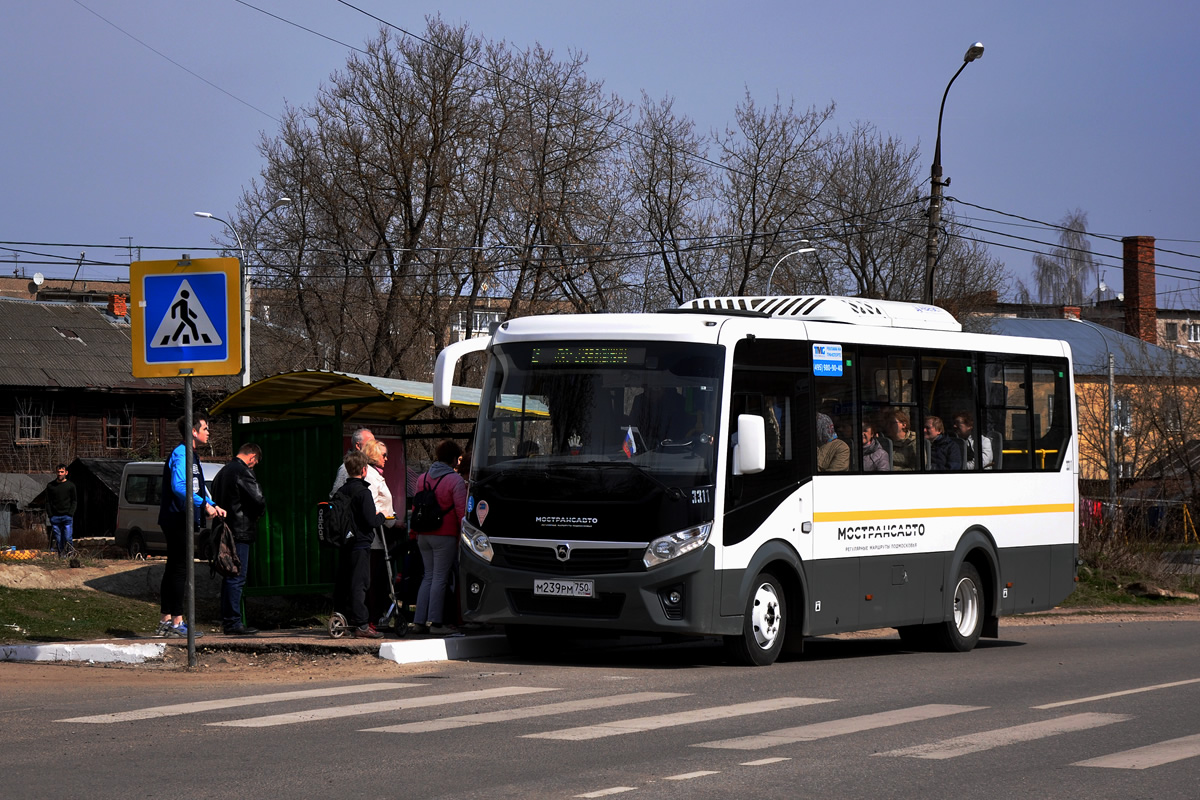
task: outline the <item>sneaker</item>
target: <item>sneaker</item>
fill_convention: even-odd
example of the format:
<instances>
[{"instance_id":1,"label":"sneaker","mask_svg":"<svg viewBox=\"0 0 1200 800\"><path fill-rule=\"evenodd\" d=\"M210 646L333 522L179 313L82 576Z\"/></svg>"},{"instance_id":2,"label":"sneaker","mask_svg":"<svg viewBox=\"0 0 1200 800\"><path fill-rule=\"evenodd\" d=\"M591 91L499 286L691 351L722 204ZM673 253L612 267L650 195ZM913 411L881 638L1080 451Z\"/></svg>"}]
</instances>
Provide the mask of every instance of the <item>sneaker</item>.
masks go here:
<instances>
[{"instance_id":1,"label":"sneaker","mask_svg":"<svg viewBox=\"0 0 1200 800\"><path fill-rule=\"evenodd\" d=\"M242 636L258 634L260 631L257 629L240 623L238 624L224 629L224 635L238 636Z\"/></svg>"},{"instance_id":2,"label":"sneaker","mask_svg":"<svg viewBox=\"0 0 1200 800\"><path fill-rule=\"evenodd\" d=\"M423 634L428 632L428 625L424 623L409 622L407 627L409 632L412 633Z\"/></svg>"},{"instance_id":3,"label":"sneaker","mask_svg":"<svg viewBox=\"0 0 1200 800\"><path fill-rule=\"evenodd\" d=\"M438 624L432 624L429 629L429 634L437 636L450 636L458 633L458 630L454 626Z\"/></svg>"},{"instance_id":4,"label":"sneaker","mask_svg":"<svg viewBox=\"0 0 1200 800\"><path fill-rule=\"evenodd\" d=\"M186 638L188 635L188 624L184 622L179 625L170 627L167 632L166 636L174 638ZM194 638L201 638L204 634L199 630L194 630L193 633Z\"/></svg>"},{"instance_id":5,"label":"sneaker","mask_svg":"<svg viewBox=\"0 0 1200 800\"><path fill-rule=\"evenodd\" d=\"M383 638L383 634L378 631L373 625L365 625L354 629L352 634L353 638L376 639Z\"/></svg>"},{"instance_id":6,"label":"sneaker","mask_svg":"<svg viewBox=\"0 0 1200 800\"><path fill-rule=\"evenodd\" d=\"M154 637L159 638L167 636L172 627L170 620L160 621L153 635Z\"/></svg>"}]
</instances>

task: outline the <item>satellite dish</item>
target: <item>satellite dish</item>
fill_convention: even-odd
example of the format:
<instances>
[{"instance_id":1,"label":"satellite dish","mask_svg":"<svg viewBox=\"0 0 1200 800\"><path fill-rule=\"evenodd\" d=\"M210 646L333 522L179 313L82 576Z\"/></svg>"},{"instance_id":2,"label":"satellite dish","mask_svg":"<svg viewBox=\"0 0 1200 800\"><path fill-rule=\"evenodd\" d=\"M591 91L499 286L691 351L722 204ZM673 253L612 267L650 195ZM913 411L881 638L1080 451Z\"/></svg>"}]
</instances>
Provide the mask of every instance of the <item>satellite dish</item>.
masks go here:
<instances>
[{"instance_id":1,"label":"satellite dish","mask_svg":"<svg viewBox=\"0 0 1200 800\"><path fill-rule=\"evenodd\" d=\"M1108 291L1108 287L1109 288L1105 282L1101 281L1098 288L1102 292Z\"/></svg>"},{"instance_id":2,"label":"satellite dish","mask_svg":"<svg viewBox=\"0 0 1200 800\"><path fill-rule=\"evenodd\" d=\"M32 281L35 285L40 286L43 284L45 279L43 274L39 272L34 274Z\"/></svg>"},{"instance_id":3,"label":"satellite dish","mask_svg":"<svg viewBox=\"0 0 1200 800\"><path fill-rule=\"evenodd\" d=\"M1125 297L1123 292L1119 293L1117 293L1117 299L1120 301L1124 301Z\"/></svg>"}]
</instances>

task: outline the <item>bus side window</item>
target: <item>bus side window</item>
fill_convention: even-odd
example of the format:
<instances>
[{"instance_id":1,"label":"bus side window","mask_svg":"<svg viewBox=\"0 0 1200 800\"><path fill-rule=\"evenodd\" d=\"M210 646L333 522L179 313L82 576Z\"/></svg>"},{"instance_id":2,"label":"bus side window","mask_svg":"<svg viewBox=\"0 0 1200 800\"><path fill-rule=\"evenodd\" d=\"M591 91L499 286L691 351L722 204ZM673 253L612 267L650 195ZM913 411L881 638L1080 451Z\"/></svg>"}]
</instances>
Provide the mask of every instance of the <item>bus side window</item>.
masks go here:
<instances>
[{"instance_id":1,"label":"bus side window","mask_svg":"<svg viewBox=\"0 0 1200 800\"><path fill-rule=\"evenodd\" d=\"M1035 449L1034 470L1058 471L1061 467L1069 441L1069 414L1064 403L1067 391L1065 373L1067 366L1063 364L1034 363L1031 371L1032 383L1032 402L1038 426L1034 433Z\"/></svg>"}]
</instances>

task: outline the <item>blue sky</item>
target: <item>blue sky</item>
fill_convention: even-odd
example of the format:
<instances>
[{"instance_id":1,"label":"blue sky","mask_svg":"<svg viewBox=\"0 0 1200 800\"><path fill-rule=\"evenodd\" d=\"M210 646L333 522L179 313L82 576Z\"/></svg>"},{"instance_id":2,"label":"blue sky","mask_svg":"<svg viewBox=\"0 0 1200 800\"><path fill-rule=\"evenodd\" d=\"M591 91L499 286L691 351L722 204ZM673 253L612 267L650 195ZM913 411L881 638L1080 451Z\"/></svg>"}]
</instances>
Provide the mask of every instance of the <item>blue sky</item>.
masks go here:
<instances>
[{"instance_id":1,"label":"blue sky","mask_svg":"<svg viewBox=\"0 0 1200 800\"><path fill-rule=\"evenodd\" d=\"M837 102L836 127L863 120L922 149L924 173L932 155L940 97L971 42L983 41L985 57L968 66L949 93L943 125L942 160L951 196L1005 213L1053 223L1075 207L1088 213L1090 230L1105 236L1150 235L1172 253L1158 253L1160 305L1200 308L1200 231L1196 188L1200 131L1197 78L1200 7L1193 2L816 2L765 0L758 2L462 0L437 3L354 0L353 5L418 34L430 13L521 48L538 42L560 54L576 49L589 55L589 75L629 101L668 96L704 130L726 127L747 87L760 103L794 100L798 108ZM346 58L347 49L232 0L43 0L6 4L0 15L0 274L21 270L70 277L81 249L90 261L128 262L127 238L145 260L201 253L223 226L191 215L199 209L228 219L244 186L259 173L259 136L274 133L284 101L303 106ZM246 0L251 5L357 47L378 31L378 22L335 0ZM1045 248L1010 236L1053 242L1053 233L1024 221L960 207L996 243L994 254L1027 281L1032 254L1010 247ZM1120 244L1093 236L1108 286L1121 289ZM127 277L127 269L84 265L84 278Z\"/></svg>"}]
</instances>

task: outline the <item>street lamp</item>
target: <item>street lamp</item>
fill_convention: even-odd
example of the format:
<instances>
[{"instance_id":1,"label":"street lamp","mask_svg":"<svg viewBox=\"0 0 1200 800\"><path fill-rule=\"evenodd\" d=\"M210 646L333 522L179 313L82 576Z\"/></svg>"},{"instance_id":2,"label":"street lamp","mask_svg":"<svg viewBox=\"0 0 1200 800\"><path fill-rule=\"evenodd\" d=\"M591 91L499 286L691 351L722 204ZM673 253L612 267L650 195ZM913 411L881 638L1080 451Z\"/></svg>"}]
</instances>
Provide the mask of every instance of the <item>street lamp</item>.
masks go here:
<instances>
[{"instance_id":1,"label":"street lamp","mask_svg":"<svg viewBox=\"0 0 1200 800\"><path fill-rule=\"evenodd\" d=\"M241 262L242 304L244 314L243 331L243 356L242 387L248 386L250 382L250 338L251 316L251 284L248 269L248 256L246 248L237 230L231 223L208 212L196 211L193 216L210 219L223 223L234 235L242 256ZM270 212L291 203L291 198L282 196L273 202L271 206L259 215L252 226L249 238L250 246L254 248L257 227Z\"/></svg>"},{"instance_id":2,"label":"street lamp","mask_svg":"<svg viewBox=\"0 0 1200 800\"><path fill-rule=\"evenodd\" d=\"M770 272L767 286L766 295L771 297L771 286L773 281L773 277L778 266L787 258L794 255L806 253L815 252L816 248L810 247L804 247L788 253L779 258ZM803 244L808 245L809 240L800 240Z\"/></svg>"},{"instance_id":3,"label":"street lamp","mask_svg":"<svg viewBox=\"0 0 1200 800\"><path fill-rule=\"evenodd\" d=\"M941 129L945 103L950 87L968 63L982 57L984 50L983 43L977 42L966 50L963 63L947 85L940 107L934 155L931 171L931 195L927 244L925 281L923 301L927 304L934 304L933 281L937 258L937 233L940 225L941 213L942 189L950 181L942 182L941 149Z\"/></svg>"}]
</instances>

